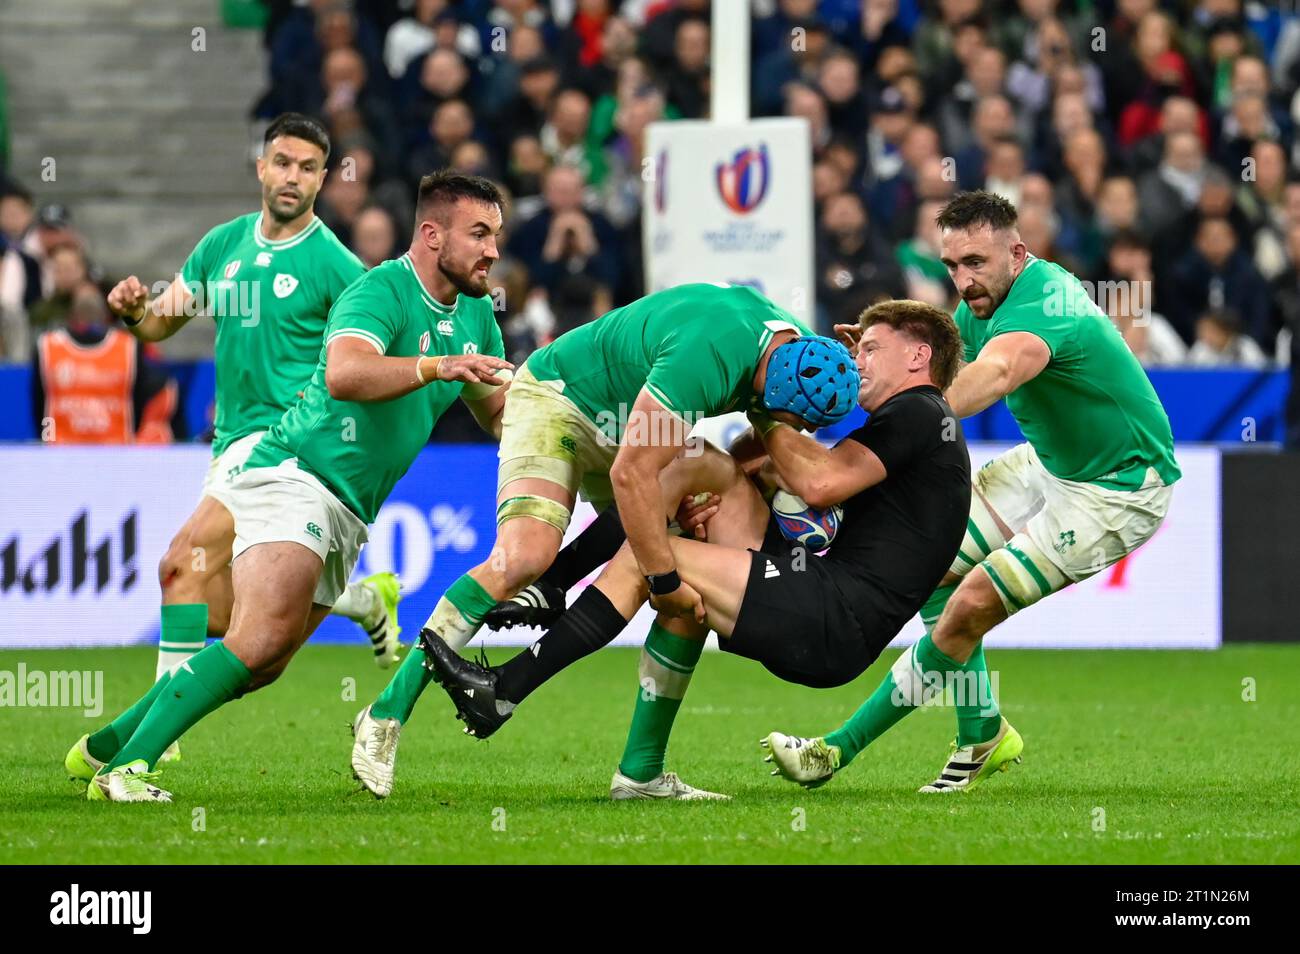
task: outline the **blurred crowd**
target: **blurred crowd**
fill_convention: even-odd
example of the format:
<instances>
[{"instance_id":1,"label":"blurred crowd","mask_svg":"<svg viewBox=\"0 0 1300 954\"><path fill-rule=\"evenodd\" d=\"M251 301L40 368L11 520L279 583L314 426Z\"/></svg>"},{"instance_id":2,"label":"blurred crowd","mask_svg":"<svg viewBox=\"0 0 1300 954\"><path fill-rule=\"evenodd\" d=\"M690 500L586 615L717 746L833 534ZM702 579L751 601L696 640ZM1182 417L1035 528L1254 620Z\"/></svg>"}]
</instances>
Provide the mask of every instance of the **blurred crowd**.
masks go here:
<instances>
[{"instance_id":1,"label":"blurred crowd","mask_svg":"<svg viewBox=\"0 0 1300 954\"><path fill-rule=\"evenodd\" d=\"M990 188L1018 205L1023 237L1032 254L1059 262L1087 281L1144 365L1263 366L1292 363L1300 333L1300 17L1279 5L1230 0L753 0L752 114L804 116L812 129L818 324L823 331L881 297L911 297L953 307L953 289L939 260L934 215L958 189ZM516 361L562 332L644 293L641 230L642 160L648 123L709 115L710 0L266 0L267 88L252 110L258 122L292 109L322 118L335 147L316 211L369 266L399 253L409 240L415 186L423 172L446 166L496 178L510 195L502 259L494 269L509 358ZM38 208L12 183L0 193L0 360L28 360L36 332L65 320L97 277L62 207Z\"/></svg>"},{"instance_id":2,"label":"blurred crowd","mask_svg":"<svg viewBox=\"0 0 1300 954\"><path fill-rule=\"evenodd\" d=\"M1260 365L1290 361L1291 328L1300 318L1300 155L1292 133L1300 113L1300 18L1235 0L770 0L753 4L752 113L804 116L812 126L818 323L823 330L878 298L907 296L952 305L952 290L937 256L934 213L955 190L985 187L1005 195L1021 208L1023 236L1033 254L1060 262L1088 281L1146 365ZM647 123L708 116L709 0L413 0L274 2L266 33L270 84L256 111L263 120L290 108L325 118L337 143L334 174L320 197L321 216L370 264L389 256L409 235L413 188L422 172L444 164L500 179L512 195L503 262L498 267L511 356L518 358L561 331L642 294L641 161Z\"/></svg>"}]
</instances>

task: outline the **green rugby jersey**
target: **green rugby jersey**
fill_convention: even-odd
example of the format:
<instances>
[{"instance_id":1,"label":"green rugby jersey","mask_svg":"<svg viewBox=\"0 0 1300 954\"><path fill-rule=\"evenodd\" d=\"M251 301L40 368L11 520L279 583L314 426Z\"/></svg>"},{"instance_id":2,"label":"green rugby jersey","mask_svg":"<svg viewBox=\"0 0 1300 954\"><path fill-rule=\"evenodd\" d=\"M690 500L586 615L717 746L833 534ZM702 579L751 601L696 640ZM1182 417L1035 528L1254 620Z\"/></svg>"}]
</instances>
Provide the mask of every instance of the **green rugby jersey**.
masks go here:
<instances>
[{"instance_id":1,"label":"green rugby jersey","mask_svg":"<svg viewBox=\"0 0 1300 954\"><path fill-rule=\"evenodd\" d=\"M427 442L437 420L457 397L481 398L495 389L490 385L436 381L396 399L382 402L346 402L331 397L325 383L327 345L338 336L353 336L368 342L381 354L395 356L485 354L504 358L504 347L490 297L470 298L460 294L452 306L442 305L426 291L407 255L377 265L348 288L331 310L323 344L318 345L319 360L304 395L265 436L251 454L245 468L275 466L288 459L297 459L298 466L317 477L364 523L372 523L381 505Z\"/></svg>"},{"instance_id":2,"label":"green rugby jersey","mask_svg":"<svg viewBox=\"0 0 1300 954\"><path fill-rule=\"evenodd\" d=\"M1175 459L1170 422L1147 375L1109 318L1098 308L1076 277L1059 265L1033 257L1013 283L1006 298L988 319L977 318L963 301L953 315L964 342L966 360L971 362L994 336L1011 332L1030 332L1044 341L1052 353L1044 371L1005 397L1008 407L1045 468L1059 478L1120 489L1140 488L1149 466L1170 486L1182 475Z\"/></svg>"},{"instance_id":3,"label":"green rugby jersey","mask_svg":"<svg viewBox=\"0 0 1300 954\"><path fill-rule=\"evenodd\" d=\"M775 332L792 329L801 335L813 334L797 318L749 287L708 284L687 284L651 294L566 333L528 358L526 367L539 380L563 380L565 394L611 438L622 438L626 418L643 386L666 408L692 425L699 418L745 409L753 395L752 382L760 358Z\"/></svg>"},{"instance_id":4,"label":"green rugby jersey","mask_svg":"<svg viewBox=\"0 0 1300 954\"><path fill-rule=\"evenodd\" d=\"M262 213L251 213L214 228L197 244L180 271L182 279L216 321L215 365L216 383L214 457L239 438L274 425L296 400L315 370L329 310L345 288L366 271L363 265L317 217L300 232L284 240L270 241L261 234Z\"/></svg>"}]
</instances>

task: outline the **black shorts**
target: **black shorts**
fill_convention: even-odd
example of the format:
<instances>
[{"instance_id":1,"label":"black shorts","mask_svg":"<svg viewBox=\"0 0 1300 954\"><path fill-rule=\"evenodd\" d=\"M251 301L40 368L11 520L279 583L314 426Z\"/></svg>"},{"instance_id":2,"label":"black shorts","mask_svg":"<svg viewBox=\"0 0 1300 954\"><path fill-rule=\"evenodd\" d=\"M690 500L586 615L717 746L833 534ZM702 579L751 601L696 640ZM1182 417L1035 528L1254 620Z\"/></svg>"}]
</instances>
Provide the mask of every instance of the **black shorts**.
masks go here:
<instances>
[{"instance_id":1,"label":"black shorts","mask_svg":"<svg viewBox=\"0 0 1300 954\"><path fill-rule=\"evenodd\" d=\"M782 535L770 519L762 551L752 551L747 587L732 636L718 641L722 650L756 660L783 680L819 689L847 684L868 668L888 641L867 639L827 568L812 554L798 552Z\"/></svg>"}]
</instances>

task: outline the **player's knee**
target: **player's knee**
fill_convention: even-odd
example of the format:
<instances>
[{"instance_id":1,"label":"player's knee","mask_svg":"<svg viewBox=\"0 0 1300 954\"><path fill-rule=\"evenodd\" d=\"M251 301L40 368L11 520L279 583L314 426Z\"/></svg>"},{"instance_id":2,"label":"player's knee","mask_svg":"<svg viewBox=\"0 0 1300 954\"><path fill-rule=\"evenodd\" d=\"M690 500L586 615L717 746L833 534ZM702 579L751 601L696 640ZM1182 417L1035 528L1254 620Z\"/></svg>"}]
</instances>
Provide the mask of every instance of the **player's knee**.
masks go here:
<instances>
[{"instance_id":1,"label":"player's knee","mask_svg":"<svg viewBox=\"0 0 1300 954\"><path fill-rule=\"evenodd\" d=\"M546 571L558 552L557 541L549 535L520 539L518 534L507 534L498 540L489 558L487 567L502 587L514 594L532 583Z\"/></svg>"},{"instance_id":2,"label":"player's knee","mask_svg":"<svg viewBox=\"0 0 1300 954\"><path fill-rule=\"evenodd\" d=\"M1001 619L1005 617L998 595L991 586L982 585L979 575L972 575L963 581L949 599L935 630L941 632L945 637L963 642L977 641Z\"/></svg>"}]
</instances>

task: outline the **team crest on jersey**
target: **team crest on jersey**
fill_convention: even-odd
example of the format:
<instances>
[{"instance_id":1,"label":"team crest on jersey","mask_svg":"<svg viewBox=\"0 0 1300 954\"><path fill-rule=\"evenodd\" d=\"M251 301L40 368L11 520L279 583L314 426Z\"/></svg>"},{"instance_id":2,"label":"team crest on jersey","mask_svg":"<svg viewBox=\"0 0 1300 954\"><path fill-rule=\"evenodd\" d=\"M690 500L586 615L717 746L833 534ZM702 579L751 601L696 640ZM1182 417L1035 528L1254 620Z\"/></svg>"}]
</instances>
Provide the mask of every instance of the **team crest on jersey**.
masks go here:
<instances>
[{"instance_id":1,"label":"team crest on jersey","mask_svg":"<svg viewBox=\"0 0 1300 954\"><path fill-rule=\"evenodd\" d=\"M235 260L227 264L224 271L224 277L228 280L232 279L239 270L241 264L241 260Z\"/></svg>"},{"instance_id":2,"label":"team crest on jersey","mask_svg":"<svg viewBox=\"0 0 1300 954\"><path fill-rule=\"evenodd\" d=\"M471 342L472 343L466 343L463 348L463 354L473 354L477 353L477 348L476 344Z\"/></svg>"},{"instance_id":3,"label":"team crest on jersey","mask_svg":"<svg viewBox=\"0 0 1300 954\"><path fill-rule=\"evenodd\" d=\"M257 255L255 261L255 265L261 267L268 267L271 263L272 257L272 253L263 251Z\"/></svg>"},{"instance_id":4,"label":"team crest on jersey","mask_svg":"<svg viewBox=\"0 0 1300 954\"><path fill-rule=\"evenodd\" d=\"M440 334L444 336L452 336L454 332L453 322L449 319L442 319L437 324L437 329Z\"/></svg>"},{"instance_id":5,"label":"team crest on jersey","mask_svg":"<svg viewBox=\"0 0 1300 954\"><path fill-rule=\"evenodd\" d=\"M277 298L284 298L292 294L299 284L298 280L294 276L284 273L276 274L273 285L273 291Z\"/></svg>"},{"instance_id":6,"label":"team crest on jersey","mask_svg":"<svg viewBox=\"0 0 1300 954\"><path fill-rule=\"evenodd\" d=\"M422 355L427 353L431 343L431 332L425 331L421 336L419 343L419 350Z\"/></svg>"}]
</instances>

